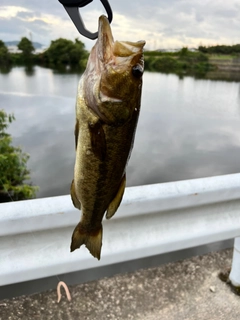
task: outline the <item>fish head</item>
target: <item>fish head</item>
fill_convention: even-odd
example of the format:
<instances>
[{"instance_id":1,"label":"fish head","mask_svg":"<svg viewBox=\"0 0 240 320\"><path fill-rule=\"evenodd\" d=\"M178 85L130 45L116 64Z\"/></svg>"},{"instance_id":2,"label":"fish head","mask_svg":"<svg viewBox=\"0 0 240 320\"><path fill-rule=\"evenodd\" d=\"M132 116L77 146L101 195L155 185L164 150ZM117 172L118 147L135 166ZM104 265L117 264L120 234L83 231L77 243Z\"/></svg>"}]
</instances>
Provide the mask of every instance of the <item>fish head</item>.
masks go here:
<instances>
[{"instance_id":1,"label":"fish head","mask_svg":"<svg viewBox=\"0 0 240 320\"><path fill-rule=\"evenodd\" d=\"M122 125L131 118L133 113L140 107L141 92L142 84L142 77L144 69L143 49L145 41L132 42L126 41L114 41L110 25L106 16L100 16L99 21L98 40L91 52L88 63L87 72L90 76L92 81L87 81L93 88L88 92L89 102L91 102L90 106L103 122L113 125Z\"/></svg>"}]
</instances>

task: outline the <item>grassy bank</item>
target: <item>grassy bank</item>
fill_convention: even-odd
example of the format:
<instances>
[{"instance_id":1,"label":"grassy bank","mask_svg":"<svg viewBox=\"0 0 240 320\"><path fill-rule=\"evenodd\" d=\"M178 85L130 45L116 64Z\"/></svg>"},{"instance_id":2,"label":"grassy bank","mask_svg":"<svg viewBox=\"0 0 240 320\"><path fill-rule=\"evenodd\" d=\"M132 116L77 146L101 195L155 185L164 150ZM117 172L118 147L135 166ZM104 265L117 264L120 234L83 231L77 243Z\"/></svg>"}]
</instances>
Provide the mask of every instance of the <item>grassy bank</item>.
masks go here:
<instances>
[{"instance_id":1,"label":"grassy bank","mask_svg":"<svg viewBox=\"0 0 240 320\"><path fill-rule=\"evenodd\" d=\"M183 48L177 52L167 52L147 51L144 53L145 61L145 70L151 71L166 72L173 72L177 73L186 72L195 72L202 73L207 72L214 69L214 67L209 61L208 55L200 52L190 52L187 48Z\"/></svg>"}]
</instances>

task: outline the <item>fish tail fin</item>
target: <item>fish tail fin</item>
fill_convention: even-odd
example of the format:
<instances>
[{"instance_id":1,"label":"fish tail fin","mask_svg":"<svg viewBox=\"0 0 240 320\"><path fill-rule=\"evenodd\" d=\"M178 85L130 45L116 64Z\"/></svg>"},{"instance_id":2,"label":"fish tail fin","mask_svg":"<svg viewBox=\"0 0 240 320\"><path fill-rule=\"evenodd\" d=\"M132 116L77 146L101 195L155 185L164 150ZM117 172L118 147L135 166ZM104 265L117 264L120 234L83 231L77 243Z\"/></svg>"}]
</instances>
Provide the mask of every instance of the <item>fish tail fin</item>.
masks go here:
<instances>
[{"instance_id":1,"label":"fish tail fin","mask_svg":"<svg viewBox=\"0 0 240 320\"><path fill-rule=\"evenodd\" d=\"M76 227L73 233L72 237L71 248L71 252L78 248L80 248L80 246L84 244L93 256L100 260L101 251L102 243L102 226L101 224L100 228L93 232L89 232L83 229L80 222Z\"/></svg>"}]
</instances>

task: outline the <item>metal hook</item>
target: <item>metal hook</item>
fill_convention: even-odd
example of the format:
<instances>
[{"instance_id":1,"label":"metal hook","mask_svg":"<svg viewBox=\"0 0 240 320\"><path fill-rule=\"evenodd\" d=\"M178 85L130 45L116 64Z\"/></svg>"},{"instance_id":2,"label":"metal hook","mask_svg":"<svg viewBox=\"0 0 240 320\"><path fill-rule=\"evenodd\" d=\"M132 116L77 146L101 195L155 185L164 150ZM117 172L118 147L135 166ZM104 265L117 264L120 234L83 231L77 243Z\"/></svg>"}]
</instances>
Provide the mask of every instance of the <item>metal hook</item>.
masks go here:
<instances>
[{"instance_id":1,"label":"metal hook","mask_svg":"<svg viewBox=\"0 0 240 320\"><path fill-rule=\"evenodd\" d=\"M59 1L64 7L79 32L79 33L88 38L93 40L97 38L98 36L98 32L93 33L86 29L83 21L78 8L83 7L92 2L94 0L59 0ZM113 17L112 10L108 1L109 0L100 0L102 3L107 13L108 17L109 23L111 23Z\"/></svg>"}]
</instances>

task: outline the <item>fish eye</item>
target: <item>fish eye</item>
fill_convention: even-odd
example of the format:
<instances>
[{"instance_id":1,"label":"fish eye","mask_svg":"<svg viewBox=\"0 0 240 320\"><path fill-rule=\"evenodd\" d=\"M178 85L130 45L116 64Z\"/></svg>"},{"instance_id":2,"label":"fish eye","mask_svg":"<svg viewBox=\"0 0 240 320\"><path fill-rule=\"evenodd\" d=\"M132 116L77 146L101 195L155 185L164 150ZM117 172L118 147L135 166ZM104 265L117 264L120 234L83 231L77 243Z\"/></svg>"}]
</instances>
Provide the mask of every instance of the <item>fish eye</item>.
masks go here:
<instances>
[{"instance_id":1,"label":"fish eye","mask_svg":"<svg viewBox=\"0 0 240 320\"><path fill-rule=\"evenodd\" d=\"M132 72L133 76L137 78L141 78L143 74L143 67L140 65L138 64L132 67Z\"/></svg>"}]
</instances>

